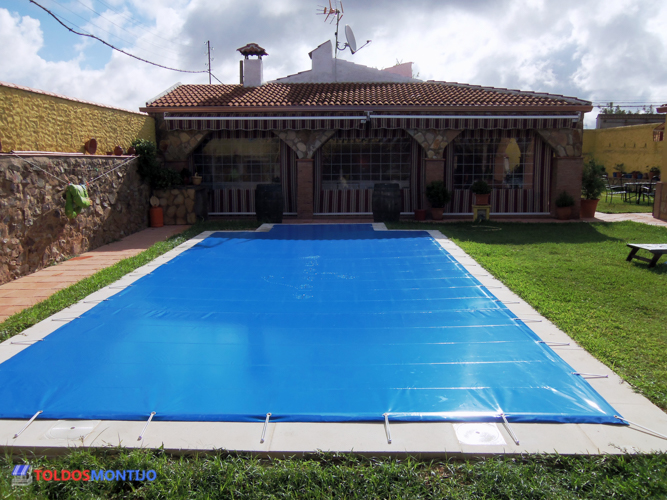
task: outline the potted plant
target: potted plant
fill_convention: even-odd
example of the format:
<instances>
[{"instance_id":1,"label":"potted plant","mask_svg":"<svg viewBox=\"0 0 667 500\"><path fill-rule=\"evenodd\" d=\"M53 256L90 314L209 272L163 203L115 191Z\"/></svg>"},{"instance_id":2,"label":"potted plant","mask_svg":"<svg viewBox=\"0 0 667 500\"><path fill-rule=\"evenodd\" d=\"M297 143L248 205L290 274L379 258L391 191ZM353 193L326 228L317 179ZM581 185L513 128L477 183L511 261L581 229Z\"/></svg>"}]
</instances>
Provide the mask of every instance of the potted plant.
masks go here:
<instances>
[{"instance_id":1,"label":"potted plant","mask_svg":"<svg viewBox=\"0 0 667 500\"><path fill-rule=\"evenodd\" d=\"M195 185L200 185L202 181L202 177L199 172L195 172L195 173L192 178L192 184Z\"/></svg>"},{"instance_id":2,"label":"potted plant","mask_svg":"<svg viewBox=\"0 0 667 500\"><path fill-rule=\"evenodd\" d=\"M620 164L616 164L614 168L615 172L614 171L613 177L618 178L622 178L625 171L624 163L618 163Z\"/></svg>"},{"instance_id":3,"label":"potted plant","mask_svg":"<svg viewBox=\"0 0 667 500\"><path fill-rule=\"evenodd\" d=\"M426 187L426 196L431 206L431 215L434 220L442 220L443 216L444 206L450 201L450 192L447 190L443 181L433 181Z\"/></svg>"},{"instance_id":4,"label":"potted plant","mask_svg":"<svg viewBox=\"0 0 667 500\"><path fill-rule=\"evenodd\" d=\"M593 218L599 201L600 196L605 189L605 183L602 176L605 171L604 166L595 162L592 158L584 165L582 173L582 196L580 214L582 218Z\"/></svg>"},{"instance_id":5,"label":"potted plant","mask_svg":"<svg viewBox=\"0 0 667 500\"><path fill-rule=\"evenodd\" d=\"M651 180L655 177L659 177L661 172L659 167L655 166L654 166L650 168L648 175L649 176L649 180Z\"/></svg>"},{"instance_id":6,"label":"potted plant","mask_svg":"<svg viewBox=\"0 0 667 500\"><path fill-rule=\"evenodd\" d=\"M470 189L475 195L475 205L490 205L489 200L491 191L491 187L483 180L478 180L472 184Z\"/></svg>"},{"instance_id":7,"label":"potted plant","mask_svg":"<svg viewBox=\"0 0 667 500\"><path fill-rule=\"evenodd\" d=\"M575 202L573 197L564 190L558 197L555 202L557 219L560 220L567 220L571 217L571 213L572 207Z\"/></svg>"}]
</instances>

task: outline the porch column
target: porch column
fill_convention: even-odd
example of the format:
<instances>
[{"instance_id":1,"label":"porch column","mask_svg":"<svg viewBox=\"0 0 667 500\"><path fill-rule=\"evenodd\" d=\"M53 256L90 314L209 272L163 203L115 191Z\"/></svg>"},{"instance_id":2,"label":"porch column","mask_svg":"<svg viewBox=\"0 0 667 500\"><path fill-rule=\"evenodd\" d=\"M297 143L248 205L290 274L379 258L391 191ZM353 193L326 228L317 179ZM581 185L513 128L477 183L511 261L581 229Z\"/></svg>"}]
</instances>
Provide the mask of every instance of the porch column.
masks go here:
<instances>
[{"instance_id":1,"label":"porch column","mask_svg":"<svg viewBox=\"0 0 667 500\"><path fill-rule=\"evenodd\" d=\"M297 219L312 219L314 211L314 194L313 187L314 163L313 159L299 158L296 160L297 172Z\"/></svg>"},{"instance_id":2,"label":"porch column","mask_svg":"<svg viewBox=\"0 0 667 500\"><path fill-rule=\"evenodd\" d=\"M562 157L556 156L552 160L550 199L550 212L555 218L556 214L555 200L564 190L575 199L575 204L572 208L572 219L580 219L580 208L583 161L583 157Z\"/></svg>"}]
</instances>

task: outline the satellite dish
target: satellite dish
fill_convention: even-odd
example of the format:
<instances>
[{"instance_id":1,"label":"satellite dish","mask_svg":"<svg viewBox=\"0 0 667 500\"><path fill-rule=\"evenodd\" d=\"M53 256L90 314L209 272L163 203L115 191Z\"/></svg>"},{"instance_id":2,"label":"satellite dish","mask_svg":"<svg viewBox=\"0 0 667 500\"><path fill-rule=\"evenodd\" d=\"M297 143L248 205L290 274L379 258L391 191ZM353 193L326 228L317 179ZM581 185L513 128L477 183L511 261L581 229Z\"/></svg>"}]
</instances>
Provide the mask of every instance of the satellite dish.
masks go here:
<instances>
[{"instance_id":1,"label":"satellite dish","mask_svg":"<svg viewBox=\"0 0 667 500\"><path fill-rule=\"evenodd\" d=\"M353 55L357 50L357 46L355 37L353 32L350 26L346 24L345 29L345 33L347 41L347 45L348 45Z\"/></svg>"}]
</instances>

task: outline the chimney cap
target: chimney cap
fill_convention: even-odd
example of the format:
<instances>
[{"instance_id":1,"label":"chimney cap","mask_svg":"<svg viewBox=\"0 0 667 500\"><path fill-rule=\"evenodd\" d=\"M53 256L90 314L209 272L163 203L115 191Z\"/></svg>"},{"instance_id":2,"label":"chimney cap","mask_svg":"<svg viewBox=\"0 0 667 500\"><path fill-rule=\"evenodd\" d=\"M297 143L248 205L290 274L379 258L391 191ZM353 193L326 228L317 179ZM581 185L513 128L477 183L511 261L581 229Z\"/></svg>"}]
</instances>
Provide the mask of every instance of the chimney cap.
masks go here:
<instances>
[{"instance_id":1,"label":"chimney cap","mask_svg":"<svg viewBox=\"0 0 667 500\"><path fill-rule=\"evenodd\" d=\"M238 49L237 50L247 59L250 55L257 56L261 59L262 56L268 56L264 48L255 43L250 43Z\"/></svg>"}]
</instances>

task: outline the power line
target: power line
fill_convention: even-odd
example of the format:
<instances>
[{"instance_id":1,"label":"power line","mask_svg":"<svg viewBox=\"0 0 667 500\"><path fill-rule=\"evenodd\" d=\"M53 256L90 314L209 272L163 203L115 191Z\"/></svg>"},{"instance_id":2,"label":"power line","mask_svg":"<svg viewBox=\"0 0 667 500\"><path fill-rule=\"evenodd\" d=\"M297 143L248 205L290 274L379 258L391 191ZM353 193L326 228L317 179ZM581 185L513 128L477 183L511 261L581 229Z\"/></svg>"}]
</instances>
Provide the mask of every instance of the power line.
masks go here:
<instances>
[{"instance_id":1,"label":"power line","mask_svg":"<svg viewBox=\"0 0 667 500\"><path fill-rule=\"evenodd\" d=\"M70 9L57 0L51 0L56 4L57 4L62 8L68 11L101 31L106 33L129 45L133 45L133 42L127 40L107 30L96 24L89 19L87 19L79 14ZM145 51L158 57L162 55L152 51L152 50L144 48ZM91 32L86 32L89 34Z\"/></svg>"},{"instance_id":2,"label":"power line","mask_svg":"<svg viewBox=\"0 0 667 500\"><path fill-rule=\"evenodd\" d=\"M28 0L46 12L55 19L55 20L69 31L80 36L92 38L97 40L114 50L140 61L160 68L183 73L193 73L195 74L208 73L208 70L182 70L161 65L144 59L129 53L112 45L100 38L94 35L86 33L78 32L68 26L60 20L60 18L34 0ZM222 83L218 78L212 75L218 82Z\"/></svg>"}]
</instances>

